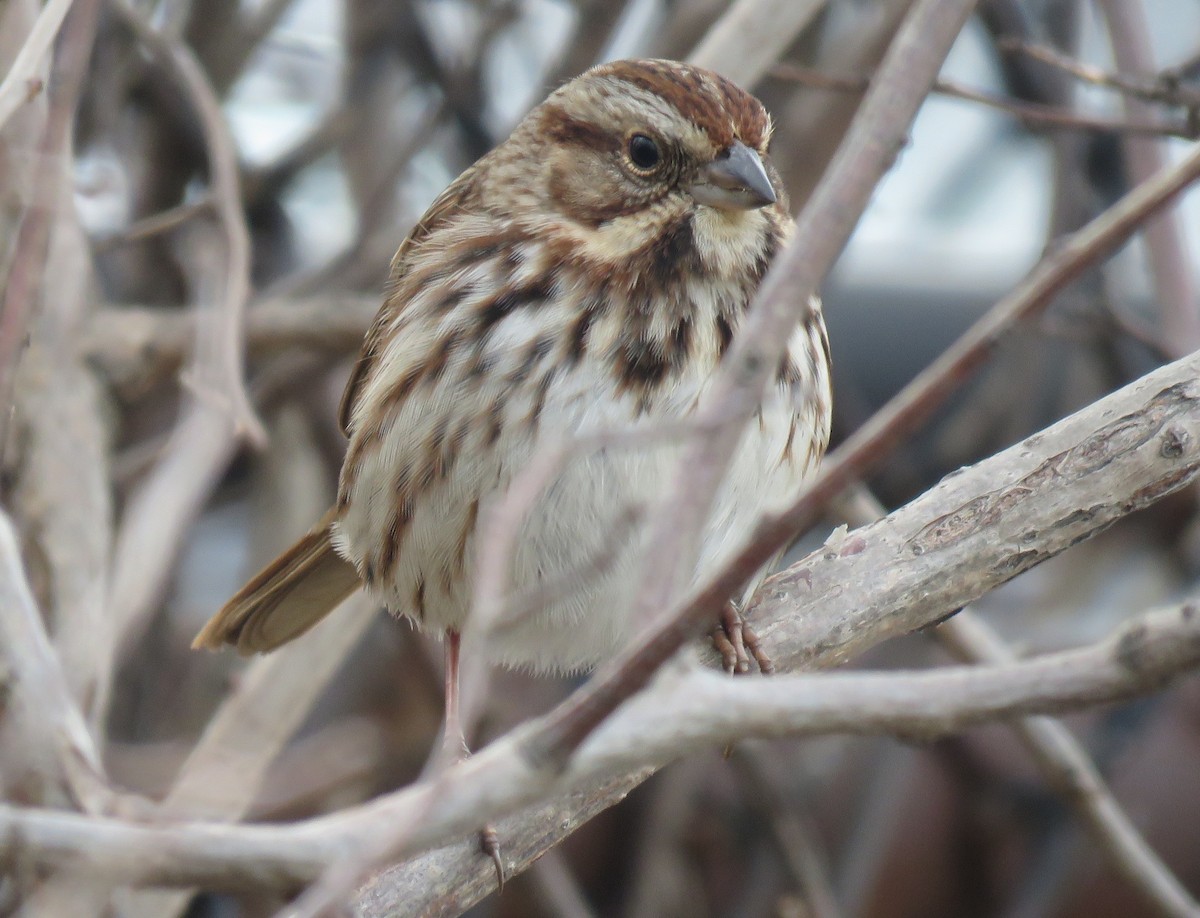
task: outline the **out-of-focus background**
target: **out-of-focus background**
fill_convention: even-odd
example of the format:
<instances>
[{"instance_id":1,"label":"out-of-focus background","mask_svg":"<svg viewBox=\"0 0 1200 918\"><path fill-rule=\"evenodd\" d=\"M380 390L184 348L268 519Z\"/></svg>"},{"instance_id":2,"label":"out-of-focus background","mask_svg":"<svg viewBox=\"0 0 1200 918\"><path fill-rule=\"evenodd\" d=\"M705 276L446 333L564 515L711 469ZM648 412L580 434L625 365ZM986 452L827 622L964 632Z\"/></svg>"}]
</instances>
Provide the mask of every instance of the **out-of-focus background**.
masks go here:
<instances>
[{"instance_id":1,"label":"out-of-focus background","mask_svg":"<svg viewBox=\"0 0 1200 918\"><path fill-rule=\"evenodd\" d=\"M351 358L380 297L391 254L434 196L560 82L602 60L633 56L688 57L730 5L722 0L115 0L102 5L95 46L81 86L72 157L39 143L55 116L53 96L34 98L0 121L0 284L14 290L29 249L28 204L50 215L45 273L37 278L3 457L0 498L17 523L31 583L114 782L190 815L279 821L332 810L412 781L434 740L441 709L439 648L383 615L346 611L279 655L255 662L188 651L197 628L253 571L312 524L331 500L344 444L333 417ZM1147 906L1118 880L1007 731L993 727L924 745L865 738L745 745L726 761L719 749L666 769L471 914L503 916L1137 916ZM1200 132L1200 4L1187 0L984 0L949 58L943 79L824 290L835 365L837 435L852 430L1019 280L1055 240L1092 218ZM1200 344L1200 195L1188 195L1170 218L1060 296L1043 320L1012 332L977 379L887 463L872 485L890 506ZM979 605L1022 653L1097 639L1122 618L1193 590L1200 561L1194 494L1175 498L1020 578ZM773 156L799 208L827 165L909 0L828 0L752 87L776 117ZM1167 694L1078 717L1071 725L1148 839L1193 894L1200 892L1200 681L1191 678ZM550 707L569 683L498 673L483 739ZM271 895L114 899L118 913L233 917L271 914ZM30 0L0 2L0 73L8 73L41 7ZM926 666L946 660L924 636L883 645L857 666ZM837 912L822 911L805 892L797 858L825 877ZM9 773L9 799L55 804L53 792ZM249 406L238 398L243 310ZM29 892L0 878L0 911ZM781 17L788 4L762 3L762 17Z\"/></svg>"}]
</instances>

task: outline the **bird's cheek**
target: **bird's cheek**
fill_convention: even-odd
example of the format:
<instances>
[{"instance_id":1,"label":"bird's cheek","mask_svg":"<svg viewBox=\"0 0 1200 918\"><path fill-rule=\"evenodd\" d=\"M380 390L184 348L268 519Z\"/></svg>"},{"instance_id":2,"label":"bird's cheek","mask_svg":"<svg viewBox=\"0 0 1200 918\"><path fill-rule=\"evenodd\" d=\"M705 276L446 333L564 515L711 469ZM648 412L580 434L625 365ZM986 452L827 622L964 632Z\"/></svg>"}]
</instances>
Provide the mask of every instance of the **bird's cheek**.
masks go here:
<instances>
[{"instance_id":1,"label":"bird's cheek","mask_svg":"<svg viewBox=\"0 0 1200 918\"><path fill-rule=\"evenodd\" d=\"M595 226L639 209L645 205L636 189L630 188L628 180L621 171L590 151L565 150L557 152L551 159L548 169L548 193L551 204L571 220L587 225Z\"/></svg>"}]
</instances>

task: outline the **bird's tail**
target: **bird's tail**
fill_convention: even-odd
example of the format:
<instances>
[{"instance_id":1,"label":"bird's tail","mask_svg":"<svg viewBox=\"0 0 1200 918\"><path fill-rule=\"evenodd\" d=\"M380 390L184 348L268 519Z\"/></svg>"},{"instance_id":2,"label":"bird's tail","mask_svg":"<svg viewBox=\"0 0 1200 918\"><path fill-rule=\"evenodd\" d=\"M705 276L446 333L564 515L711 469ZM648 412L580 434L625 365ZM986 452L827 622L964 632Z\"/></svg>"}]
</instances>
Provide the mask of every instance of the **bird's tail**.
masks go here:
<instances>
[{"instance_id":1,"label":"bird's tail","mask_svg":"<svg viewBox=\"0 0 1200 918\"><path fill-rule=\"evenodd\" d=\"M225 645L233 645L243 655L270 651L304 633L358 588L361 582L356 569L336 552L332 544L331 527L335 514L332 508L316 526L257 574L211 618L197 635L192 644L193 649L220 649Z\"/></svg>"}]
</instances>

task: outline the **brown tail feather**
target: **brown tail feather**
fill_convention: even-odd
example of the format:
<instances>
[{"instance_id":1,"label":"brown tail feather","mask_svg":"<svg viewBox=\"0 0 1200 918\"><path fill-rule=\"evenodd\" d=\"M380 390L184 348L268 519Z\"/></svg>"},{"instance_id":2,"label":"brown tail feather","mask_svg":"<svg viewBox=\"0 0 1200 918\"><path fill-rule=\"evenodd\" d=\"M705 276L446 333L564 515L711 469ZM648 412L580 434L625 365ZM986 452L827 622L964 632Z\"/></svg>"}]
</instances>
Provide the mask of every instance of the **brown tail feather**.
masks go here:
<instances>
[{"instance_id":1,"label":"brown tail feather","mask_svg":"<svg viewBox=\"0 0 1200 918\"><path fill-rule=\"evenodd\" d=\"M306 632L361 585L356 569L333 549L330 528L334 514L331 509L320 523L254 577L209 620L193 641L193 649L221 649L224 644L234 645L241 655L270 651Z\"/></svg>"}]
</instances>

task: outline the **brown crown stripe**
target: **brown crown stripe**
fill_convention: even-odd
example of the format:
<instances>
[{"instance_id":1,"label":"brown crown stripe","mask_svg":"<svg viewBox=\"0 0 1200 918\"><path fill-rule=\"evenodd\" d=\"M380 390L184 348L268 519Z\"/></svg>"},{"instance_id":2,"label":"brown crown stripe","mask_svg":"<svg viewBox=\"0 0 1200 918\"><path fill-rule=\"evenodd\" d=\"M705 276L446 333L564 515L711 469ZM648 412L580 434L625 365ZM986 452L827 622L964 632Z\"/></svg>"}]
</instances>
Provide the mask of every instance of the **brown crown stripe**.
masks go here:
<instances>
[{"instance_id":1,"label":"brown crown stripe","mask_svg":"<svg viewBox=\"0 0 1200 918\"><path fill-rule=\"evenodd\" d=\"M727 147L736 139L756 148L762 144L769 121L764 108L758 100L719 75L713 74L705 76L694 68L671 62L643 62L619 62L609 67L608 72L615 78L653 94L667 102L683 116L705 131L718 150Z\"/></svg>"}]
</instances>

